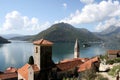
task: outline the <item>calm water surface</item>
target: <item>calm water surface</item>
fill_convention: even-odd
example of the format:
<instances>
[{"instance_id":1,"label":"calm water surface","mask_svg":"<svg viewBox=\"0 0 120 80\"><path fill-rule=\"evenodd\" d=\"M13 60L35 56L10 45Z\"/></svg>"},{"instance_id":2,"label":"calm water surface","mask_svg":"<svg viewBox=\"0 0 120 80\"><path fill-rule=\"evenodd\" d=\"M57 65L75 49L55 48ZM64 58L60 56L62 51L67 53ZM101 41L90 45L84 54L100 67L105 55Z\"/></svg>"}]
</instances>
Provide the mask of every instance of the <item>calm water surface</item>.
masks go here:
<instances>
[{"instance_id":1,"label":"calm water surface","mask_svg":"<svg viewBox=\"0 0 120 80\"><path fill-rule=\"evenodd\" d=\"M14 67L18 68L22 66L27 62L28 62L29 56L33 55L33 49L34 45L31 43L20 41L12 41L12 43L8 44L0 44L0 71L4 71L7 68L11 66ZM74 43L54 43L53 48L53 52L52 56L54 57L52 57L54 62L57 62L66 58L73 58L74 48ZM91 57L97 55L103 54L105 53L107 49L99 45L93 44L95 45L90 46L92 47L82 48L81 46L80 51L80 57Z\"/></svg>"}]
</instances>

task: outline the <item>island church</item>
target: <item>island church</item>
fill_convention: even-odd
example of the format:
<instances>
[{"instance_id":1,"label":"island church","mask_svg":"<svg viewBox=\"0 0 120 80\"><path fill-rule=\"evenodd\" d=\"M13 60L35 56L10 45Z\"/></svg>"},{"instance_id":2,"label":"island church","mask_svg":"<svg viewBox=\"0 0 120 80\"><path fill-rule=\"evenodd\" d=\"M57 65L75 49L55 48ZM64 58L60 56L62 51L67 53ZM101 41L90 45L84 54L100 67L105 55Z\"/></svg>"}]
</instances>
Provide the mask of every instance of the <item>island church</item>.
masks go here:
<instances>
[{"instance_id":1,"label":"island church","mask_svg":"<svg viewBox=\"0 0 120 80\"><path fill-rule=\"evenodd\" d=\"M67 78L74 77L80 78L78 79L81 80L81 77L80 77L84 71L91 69L97 70L99 66L99 59L98 57L90 58L92 59L86 58L79 58L80 53L79 52L80 48L79 50L79 45L78 40L76 40L74 48L74 58L72 59L68 59L62 60L58 63L54 63L52 60L52 47L53 43L47 40L41 39L33 42L34 46L34 64L32 65L27 63L22 67L18 69L15 69L11 67L12 68L7 69L5 73L1 74L0 75L0 80L63 80L63 78Z\"/></svg>"}]
</instances>

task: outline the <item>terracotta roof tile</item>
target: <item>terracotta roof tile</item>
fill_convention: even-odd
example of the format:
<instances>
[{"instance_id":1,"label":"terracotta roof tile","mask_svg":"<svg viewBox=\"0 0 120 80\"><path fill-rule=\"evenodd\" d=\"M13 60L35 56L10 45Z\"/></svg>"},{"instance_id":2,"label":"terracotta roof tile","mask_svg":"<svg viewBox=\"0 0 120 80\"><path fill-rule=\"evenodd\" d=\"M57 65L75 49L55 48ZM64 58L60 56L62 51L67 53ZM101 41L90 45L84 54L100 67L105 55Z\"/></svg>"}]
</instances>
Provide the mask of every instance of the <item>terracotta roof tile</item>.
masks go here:
<instances>
[{"instance_id":1,"label":"terracotta roof tile","mask_svg":"<svg viewBox=\"0 0 120 80\"><path fill-rule=\"evenodd\" d=\"M83 62L85 62L89 60L89 58L72 58L74 59L69 59L61 60L60 63L63 63L72 61L81 60Z\"/></svg>"},{"instance_id":2,"label":"terracotta roof tile","mask_svg":"<svg viewBox=\"0 0 120 80\"><path fill-rule=\"evenodd\" d=\"M28 69L31 65L32 67L34 71L34 72L39 71L39 69L36 64L34 65L25 64L22 68L18 69L18 73L27 80L28 80Z\"/></svg>"},{"instance_id":3,"label":"terracotta roof tile","mask_svg":"<svg viewBox=\"0 0 120 80\"><path fill-rule=\"evenodd\" d=\"M13 72L15 73L6 73L0 74L0 80L5 80L13 78L17 78L18 77L17 73Z\"/></svg>"},{"instance_id":4,"label":"terracotta roof tile","mask_svg":"<svg viewBox=\"0 0 120 80\"><path fill-rule=\"evenodd\" d=\"M88 69L91 69L93 63L99 61L99 58L97 57L95 57L87 61L79 66L78 72L84 71Z\"/></svg>"},{"instance_id":5,"label":"terracotta roof tile","mask_svg":"<svg viewBox=\"0 0 120 80\"><path fill-rule=\"evenodd\" d=\"M35 72L40 71L40 70L36 64L32 65L32 67L34 71Z\"/></svg>"},{"instance_id":6,"label":"terracotta roof tile","mask_svg":"<svg viewBox=\"0 0 120 80\"><path fill-rule=\"evenodd\" d=\"M11 67L10 67L6 69L4 73L8 73L17 72L17 68Z\"/></svg>"},{"instance_id":7,"label":"terracotta roof tile","mask_svg":"<svg viewBox=\"0 0 120 80\"><path fill-rule=\"evenodd\" d=\"M84 59L78 58L73 58L75 59L68 60L64 60L57 64L57 67L61 70L63 71L71 69L76 67L84 63L82 60ZM87 59L86 58L86 60L87 60Z\"/></svg>"},{"instance_id":8,"label":"terracotta roof tile","mask_svg":"<svg viewBox=\"0 0 120 80\"><path fill-rule=\"evenodd\" d=\"M41 39L40 40L34 41L33 44L38 45L52 45L53 43L47 40Z\"/></svg>"},{"instance_id":9,"label":"terracotta roof tile","mask_svg":"<svg viewBox=\"0 0 120 80\"><path fill-rule=\"evenodd\" d=\"M120 52L120 50L108 50L107 53L113 55L115 55Z\"/></svg>"},{"instance_id":10,"label":"terracotta roof tile","mask_svg":"<svg viewBox=\"0 0 120 80\"><path fill-rule=\"evenodd\" d=\"M92 62L90 59L89 61L88 61L84 63L79 66L78 72L84 71L91 68Z\"/></svg>"},{"instance_id":11,"label":"terracotta roof tile","mask_svg":"<svg viewBox=\"0 0 120 80\"><path fill-rule=\"evenodd\" d=\"M18 73L27 80L28 80L28 68L30 65L29 64L25 64L22 68L18 69Z\"/></svg>"},{"instance_id":12,"label":"terracotta roof tile","mask_svg":"<svg viewBox=\"0 0 120 80\"><path fill-rule=\"evenodd\" d=\"M99 60L99 58L98 57L94 57L94 58L89 59L93 61L92 62L100 61Z\"/></svg>"}]
</instances>

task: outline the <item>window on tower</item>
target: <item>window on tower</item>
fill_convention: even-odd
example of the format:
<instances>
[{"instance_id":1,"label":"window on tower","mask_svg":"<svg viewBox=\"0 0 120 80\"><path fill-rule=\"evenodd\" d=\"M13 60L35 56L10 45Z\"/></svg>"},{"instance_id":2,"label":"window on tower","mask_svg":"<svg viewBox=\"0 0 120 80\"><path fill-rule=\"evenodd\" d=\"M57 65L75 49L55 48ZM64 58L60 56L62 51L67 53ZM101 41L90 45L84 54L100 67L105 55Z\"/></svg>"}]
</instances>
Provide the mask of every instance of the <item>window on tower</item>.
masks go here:
<instances>
[{"instance_id":1,"label":"window on tower","mask_svg":"<svg viewBox=\"0 0 120 80\"><path fill-rule=\"evenodd\" d=\"M36 53L38 53L38 47L36 47Z\"/></svg>"}]
</instances>

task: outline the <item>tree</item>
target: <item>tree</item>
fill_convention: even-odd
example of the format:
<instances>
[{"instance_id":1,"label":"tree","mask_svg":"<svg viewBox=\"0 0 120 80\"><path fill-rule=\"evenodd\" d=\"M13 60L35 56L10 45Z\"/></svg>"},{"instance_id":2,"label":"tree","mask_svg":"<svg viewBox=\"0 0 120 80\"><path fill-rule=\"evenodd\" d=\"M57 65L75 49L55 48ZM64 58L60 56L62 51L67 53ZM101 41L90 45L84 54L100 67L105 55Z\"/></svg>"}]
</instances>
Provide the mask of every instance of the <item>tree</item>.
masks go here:
<instances>
[{"instance_id":1,"label":"tree","mask_svg":"<svg viewBox=\"0 0 120 80\"><path fill-rule=\"evenodd\" d=\"M28 64L33 65L34 63L34 61L33 56L30 56L29 59Z\"/></svg>"},{"instance_id":2,"label":"tree","mask_svg":"<svg viewBox=\"0 0 120 80\"><path fill-rule=\"evenodd\" d=\"M94 70L93 69L89 69L83 72L81 73L83 74L80 74L82 79L87 80L94 80L96 76L96 74ZM79 80L81 80L80 78Z\"/></svg>"}]
</instances>

